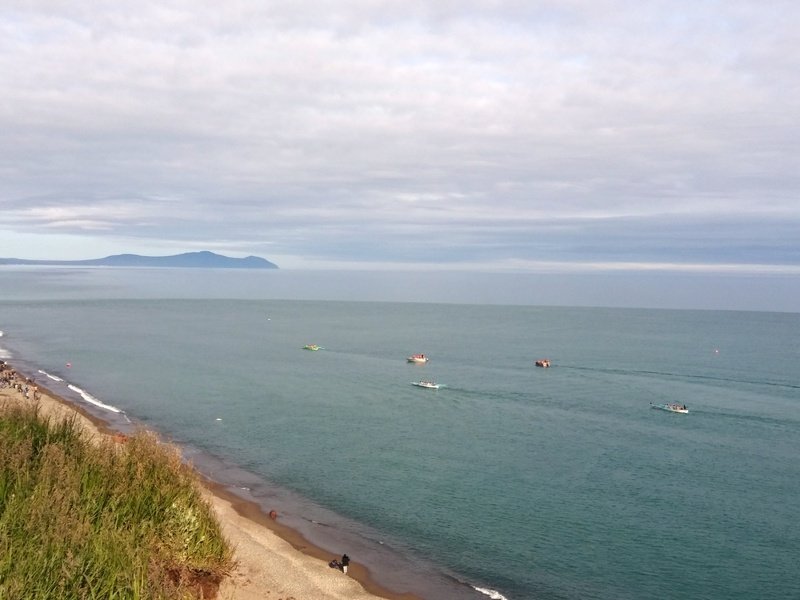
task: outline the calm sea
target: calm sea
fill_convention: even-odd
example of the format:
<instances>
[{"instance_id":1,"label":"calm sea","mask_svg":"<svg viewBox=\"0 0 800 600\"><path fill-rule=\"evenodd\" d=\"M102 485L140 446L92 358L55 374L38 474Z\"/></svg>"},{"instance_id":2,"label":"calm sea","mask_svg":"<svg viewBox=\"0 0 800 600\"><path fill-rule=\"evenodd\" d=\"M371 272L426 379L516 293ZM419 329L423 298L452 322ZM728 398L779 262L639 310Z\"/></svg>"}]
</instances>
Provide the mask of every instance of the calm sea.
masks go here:
<instances>
[{"instance_id":1,"label":"calm sea","mask_svg":"<svg viewBox=\"0 0 800 600\"><path fill-rule=\"evenodd\" d=\"M315 296L286 280L244 272L53 269L0 269L0 355L123 429L145 424L183 446L192 462L245 497L254 499L337 556L344 552L370 567L387 586L415 592L432 600L494 597L512 600L689 598L723 600L800 598L800 314L548 307L410 302L417 280L412 274L384 275L379 284L401 301L347 301L348 273L319 279ZM651 410L651 403L685 402L688 415ZM419 351L432 358L426 366L409 365L404 358ZM410 383L424 379L444 384L438 391L419 388ZM552 369L535 368L534 359L551 358ZM324 348L316 353L301 349L311 342Z\"/></svg>"}]
</instances>

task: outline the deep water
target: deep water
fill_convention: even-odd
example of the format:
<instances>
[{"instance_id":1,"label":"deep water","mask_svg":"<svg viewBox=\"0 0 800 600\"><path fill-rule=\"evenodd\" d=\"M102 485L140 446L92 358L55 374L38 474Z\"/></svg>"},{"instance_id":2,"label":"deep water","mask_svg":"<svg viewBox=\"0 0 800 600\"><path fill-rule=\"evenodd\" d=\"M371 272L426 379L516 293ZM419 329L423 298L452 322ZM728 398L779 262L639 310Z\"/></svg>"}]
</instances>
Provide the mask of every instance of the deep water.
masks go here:
<instances>
[{"instance_id":1,"label":"deep water","mask_svg":"<svg viewBox=\"0 0 800 600\"><path fill-rule=\"evenodd\" d=\"M0 346L5 356L54 388L69 383L85 394L74 399L111 421L144 423L183 445L212 475L269 507L277 506L286 519L335 555L344 551L372 568L390 586L409 589L432 599L482 597L473 588L492 590L511 600L687 598L725 600L800 598L798 500L800 493L800 318L799 314L273 299L265 287L261 299L253 282L225 274L230 298L221 297L213 272L205 275L208 294L198 273L180 273L190 282L191 296L141 287L147 276L59 271L49 280L33 269L13 272L14 294L0 295ZM650 409L650 403L685 402L687 416ZM421 351L432 358L424 367L407 363L405 357ZM438 391L410 385L423 378L444 384ZM551 358L551 369L534 368L534 359ZM301 349L311 342L324 347L315 353ZM97 402L124 411L116 415Z\"/></svg>"}]
</instances>

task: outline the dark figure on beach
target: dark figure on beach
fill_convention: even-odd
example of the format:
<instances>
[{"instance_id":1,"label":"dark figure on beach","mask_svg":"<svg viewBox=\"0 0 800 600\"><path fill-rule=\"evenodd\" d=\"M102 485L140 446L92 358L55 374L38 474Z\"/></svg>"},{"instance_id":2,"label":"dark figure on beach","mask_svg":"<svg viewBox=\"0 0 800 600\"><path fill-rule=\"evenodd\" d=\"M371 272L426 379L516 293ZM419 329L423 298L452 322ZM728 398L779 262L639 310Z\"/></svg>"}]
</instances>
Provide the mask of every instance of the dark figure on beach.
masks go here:
<instances>
[{"instance_id":1,"label":"dark figure on beach","mask_svg":"<svg viewBox=\"0 0 800 600\"><path fill-rule=\"evenodd\" d=\"M341 562L342 571L346 574L348 570L348 567L350 560L349 556L345 553L342 557Z\"/></svg>"}]
</instances>

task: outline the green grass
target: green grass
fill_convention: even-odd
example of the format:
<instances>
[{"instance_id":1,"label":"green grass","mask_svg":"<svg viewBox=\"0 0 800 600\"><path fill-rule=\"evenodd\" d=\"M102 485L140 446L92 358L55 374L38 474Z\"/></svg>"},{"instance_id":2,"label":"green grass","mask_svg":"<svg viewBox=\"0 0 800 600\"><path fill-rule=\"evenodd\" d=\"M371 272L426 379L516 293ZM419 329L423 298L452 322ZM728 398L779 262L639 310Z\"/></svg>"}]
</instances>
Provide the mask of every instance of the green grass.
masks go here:
<instances>
[{"instance_id":1,"label":"green grass","mask_svg":"<svg viewBox=\"0 0 800 600\"><path fill-rule=\"evenodd\" d=\"M43 418L36 409L11 405L0 406L0 599L134 599L209 598L232 565L232 553L222 535L211 507L202 499L196 474L184 464L176 448L159 443L153 434L141 431L122 445L109 439L96 444L82 435L73 418L55 423Z\"/></svg>"}]
</instances>

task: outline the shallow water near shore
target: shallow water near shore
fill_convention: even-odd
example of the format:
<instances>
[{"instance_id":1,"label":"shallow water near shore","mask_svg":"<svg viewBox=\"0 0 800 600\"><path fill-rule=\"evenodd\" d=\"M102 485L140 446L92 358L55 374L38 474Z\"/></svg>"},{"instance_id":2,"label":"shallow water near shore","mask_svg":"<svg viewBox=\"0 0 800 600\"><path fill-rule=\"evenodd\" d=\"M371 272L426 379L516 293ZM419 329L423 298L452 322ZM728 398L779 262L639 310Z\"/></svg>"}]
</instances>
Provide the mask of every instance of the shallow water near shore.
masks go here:
<instances>
[{"instance_id":1,"label":"shallow water near shore","mask_svg":"<svg viewBox=\"0 0 800 600\"><path fill-rule=\"evenodd\" d=\"M345 551L390 587L435 599L484 597L493 592L508 599L787 598L800 596L798 504L800 487L800 314L280 299L245 274L180 273L183 293L172 292L160 273L152 275L60 270L48 281L39 270L14 271L14 300L0 300L0 348L51 388L72 385L73 400L118 425L142 423L184 446L190 459L217 480L281 514L281 518L336 556ZM650 403L687 403L688 415L651 410ZM426 366L408 364L405 357L420 351L432 358ZM410 385L422 378L444 384L436 391ZM533 360L548 357L550 369L534 368ZM312 342L324 347L315 353L301 349ZM219 298L221 278L230 298Z\"/></svg>"}]
</instances>

